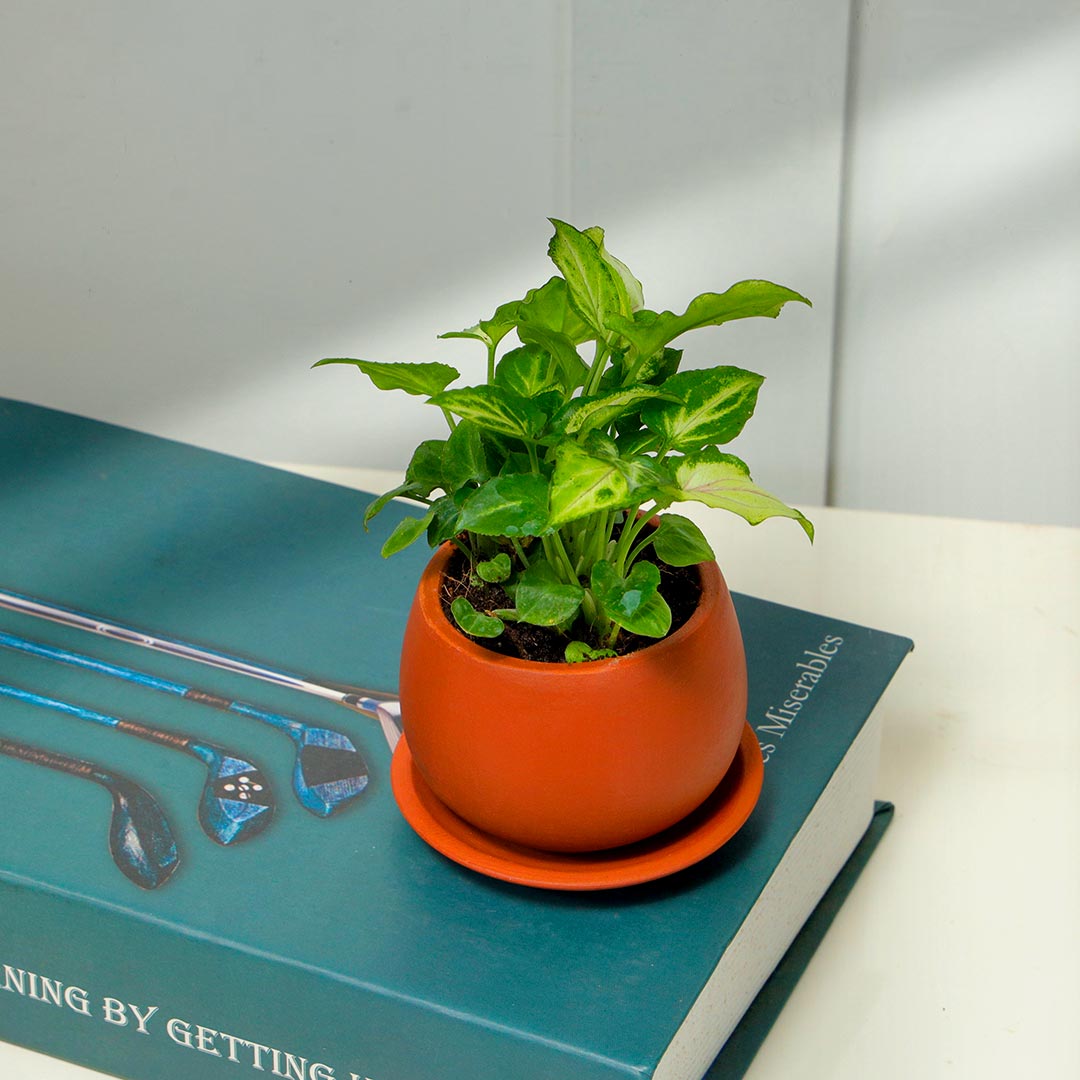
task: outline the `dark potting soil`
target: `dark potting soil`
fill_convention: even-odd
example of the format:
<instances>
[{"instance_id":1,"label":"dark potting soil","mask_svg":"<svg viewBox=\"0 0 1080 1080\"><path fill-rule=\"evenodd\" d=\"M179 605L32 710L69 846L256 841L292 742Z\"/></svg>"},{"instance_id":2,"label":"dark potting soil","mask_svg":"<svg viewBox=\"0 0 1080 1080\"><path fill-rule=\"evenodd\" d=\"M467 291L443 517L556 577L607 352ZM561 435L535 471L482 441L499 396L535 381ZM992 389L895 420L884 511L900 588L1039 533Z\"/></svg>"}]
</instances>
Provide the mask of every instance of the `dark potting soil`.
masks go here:
<instances>
[{"instance_id":1,"label":"dark potting soil","mask_svg":"<svg viewBox=\"0 0 1080 1080\"><path fill-rule=\"evenodd\" d=\"M504 630L498 638L481 638L465 635L478 644L494 652L534 661L557 663L565 663L565 647L572 640L584 641L594 649L602 646L595 632L580 618L566 635L556 629L518 622L506 621ZM470 577L468 561L459 550L451 558L443 581L440 599L445 616L457 632L464 634L453 618L450 605L457 596L465 597L479 613L490 614L499 609L513 608L513 602L501 586ZM661 576L660 592L672 610L671 634L680 628L696 610L701 594L700 578L696 567L672 567L657 560ZM631 634L624 630L620 634L614 650L621 656L655 643L658 639Z\"/></svg>"}]
</instances>

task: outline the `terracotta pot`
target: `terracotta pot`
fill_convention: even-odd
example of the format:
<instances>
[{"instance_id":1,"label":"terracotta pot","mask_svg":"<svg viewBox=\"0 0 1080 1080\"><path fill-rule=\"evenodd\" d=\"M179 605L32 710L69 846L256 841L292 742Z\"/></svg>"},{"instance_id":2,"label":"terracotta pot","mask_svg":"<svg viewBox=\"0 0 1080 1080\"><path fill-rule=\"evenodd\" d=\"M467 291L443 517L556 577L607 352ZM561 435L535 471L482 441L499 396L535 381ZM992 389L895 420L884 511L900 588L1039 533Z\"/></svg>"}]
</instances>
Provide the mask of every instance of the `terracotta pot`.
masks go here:
<instances>
[{"instance_id":1,"label":"terracotta pot","mask_svg":"<svg viewBox=\"0 0 1080 1080\"><path fill-rule=\"evenodd\" d=\"M498 655L466 638L446 617L439 602L440 581L454 549L446 544L434 556L422 576L407 624L401 663L400 694L405 735L414 763L436 796L463 819L495 836L534 848L563 852L604 850L644 839L676 823L700 805L720 782L734 758L746 720L747 682L742 639L728 589L715 562L699 566L703 589L699 608L675 634L625 657L575 664L541 663Z\"/></svg>"}]
</instances>

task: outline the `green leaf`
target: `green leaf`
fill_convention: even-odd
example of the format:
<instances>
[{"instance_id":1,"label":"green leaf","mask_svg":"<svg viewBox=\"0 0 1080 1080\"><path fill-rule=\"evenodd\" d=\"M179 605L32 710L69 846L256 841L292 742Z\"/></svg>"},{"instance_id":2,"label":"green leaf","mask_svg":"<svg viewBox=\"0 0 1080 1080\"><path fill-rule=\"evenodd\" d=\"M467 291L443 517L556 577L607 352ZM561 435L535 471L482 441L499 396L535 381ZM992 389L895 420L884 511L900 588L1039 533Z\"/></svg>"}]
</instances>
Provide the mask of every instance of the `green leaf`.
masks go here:
<instances>
[{"instance_id":1,"label":"green leaf","mask_svg":"<svg viewBox=\"0 0 1080 1080\"><path fill-rule=\"evenodd\" d=\"M472 421L462 419L448 437L443 449L442 468L446 489L455 490L470 482L481 483L492 476L492 467L480 427Z\"/></svg>"},{"instance_id":2,"label":"green leaf","mask_svg":"<svg viewBox=\"0 0 1080 1080\"><path fill-rule=\"evenodd\" d=\"M572 641L567 645L564 653L565 659L569 664L615 657L617 655L614 650L603 648L593 649L586 642L579 641Z\"/></svg>"},{"instance_id":3,"label":"green leaf","mask_svg":"<svg viewBox=\"0 0 1080 1080\"><path fill-rule=\"evenodd\" d=\"M668 393L659 387L647 386L632 386L600 394L572 398L552 419L550 427L557 433L573 434L604 428L625 414L635 411L643 402Z\"/></svg>"},{"instance_id":4,"label":"green leaf","mask_svg":"<svg viewBox=\"0 0 1080 1080\"><path fill-rule=\"evenodd\" d=\"M429 495L433 490L444 486L443 471L443 456L447 440L424 440L416 447L405 475L406 483L412 486L415 492L425 497Z\"/></svg>"},{"instance_id":5,"label":"green leaf","mask_svg":"<svg viewBox=\"0 0 1080 1080\"><path fill-rule=\"evenodd\" d=\"M518 616L521 621L543 626L554 626L567 623L577 614L586 591L580 585L565 583L551 565L542 560L536 560L518 578L514 598Z\"/></svg>"},{"instance_id":6,"label":"green leaf","mask_svg":"<svg viewBox=\"0 0 1080 1080\"><path fill-rule=\"evenodd\" d=\"M644 561L636 562L624 579L609 561L601 560L594 565L590 582L593 594L602 610L613 622L635 634L659 638L667 634L671 624L671 610L659 593L660 573L655 564Z\"/></svg>"},{"instance_id":7,"label":"green leaf","mask_svg":"<svg viewBox=\"0 0 1080 1080\"><path fill-rule=\"evenodd\" d=\"M646 429L637 429L639 425L634 425L632 429L628 423L627 428L619 428L620 443L625 454L632 456L643 454L650 451L655 451L659 449L660 439L656 434Z\"/></svg>"},{"instance_id":8,"label":"green leaf","mask_svg":"<svg viewBox=\"0 0 1080 1080\"><path fill-rule=\"evenodd\" d=\"M459 529L483 535L516 537L545 535L548 531L548 484L545 478L530 474L510 474L492 478L470 495L464 503L459 521Z\"/></svg>"},{"instance_id":9,"label":"green leaf","mask_svg":"<svg viewBox=\"0 0 1080 1080\"><path fill-rule=\"evenodd\" d=\"M511 562L508 554L502 551L489 560L479 562L476 567L477 574L483 580L489 583L500 583L506 581L511 575Z\"/></svg>"},{"instance_id":10,"label":"green leaf","mask_svg":"<svg viewBox=\"0 0 1080 1080\"><path fill-rule=\"evenodd\" d=\"M625 386L645 384L658 386L678 371L684 350L669 348L664 349L644 359L632 357L633 365L627 364L625 351L613 350L608 367L600 381L600 388L606 390Z\"/></svg>"},{"instance_id":11,"label":"green leaf","mask_svg":"<svg viewBox=\"0 0 1080 1080\"><path fill-rule=\"evenodd\" d=\"M404 549L423 536L434 515L433 509L429 511L422 519L407 517L401 520L384 543L381 550L382 557L388 557Z\"/></svg>"},{"instance_id":12,"label":"green leaf","mask_svg":"<svg viewBox=\"0 0 1080 1080\"><path fill-rule=\"evenodd\" d=\"M597 225L584 230L584 234L594 241L602 259L611 269L622 286L624 304L623 309L626 315L643 307L644 300L641 282L632 275L627 266L608 252L604 242L605 237L604 230Z\"/></svg>"},{"instance_id":13,"label":"green leaf","mask_svg":"<svg viewBox=\"0 0 1080 1080\"><path fill-rule=\"evenodd\" d=\"M518 336L524 344L536 344L547 350L557 363L562 388L568 394L583 383L588 369L575 348L579 343L595 338L596 332L580 318L569 303L566 283L562 278L555 276L539 289L530 290L519 304L517 330Z\"/></svg>"},{"instance_id":14,"label":"green leaf","mask_svg":"<svg viewBox=\"0 0 1080 1080\"><path fill-rule=\"evenodd\" d=\"M629 498L627 504L644 502L650 499L661 499L673 482L673 477L665 462L643 454L621 452L627 444L625 438L618 442L606 433L594 430L589 432L580 445L584 450L595 457L611 462L627 481Z\"/></svg>"},{"instance_id":15,"label":"green leaf","mask_svg":"<svg viewBox=\"0 0 1080 1080\"><path fill-rule=\"evenodd\" d=\"M715 556L709 542L696 524L684 516L671 513L660 515L660 524L653 534L652 545L657 557L670 566L687 566L713 560Z\"/></svg>"},{"instance_id":16,"label":"green leaf","mask_svg":"<svg viewBox=\"0 0 1080 1080\"><path fill-rule=\"evenodd\" d=\"M532 473L532 463L527 453L519 451L509 451L500 467L498 475L503 476ZM541 471L546 466L541 461Z\"/></svg>"},{"instance_id":17,"label":"green leaf","mask_svg":"<svg viewBox=\"0 0 1080 1080\"><path fill-rule=\"evenodd\" d=\"M431 506L431 519L428 525L427 536L429 545L434 548L458 535L462 530L459 524L461 506L473 489L463 488L445 495L435 501Z\"/></svg>"},{"instance_id":18,"label":"green leaf","mask_svg":"<svg viewBox=\"0 0 1080 1080\"><path fill-rule=\"evenodd\" d=\"M495 372L495 384L507 391L524 398L532 398L544 391L561 386L558 366L549 352L539 344L528 344L505 353L499 362Z\"/></svg>"},{"instance_id":19,"label":"green leaf","mask_svg":"<svg viewBox=\"0 0 1080 1080\"><path fill-rule=\"evenodd\" d=\"M494 385L482 385L441 392L432 397L430 402L467 420L471 420L490 431L519 438L530 439L542 428L546 420L544 413L528 400Z\"/></svg>"},{"instance_id":20,"label":"green leaf","mask_svg":"<svg viewBox=\"0 0 1080 1080\"><path fill-rule=\"evenodd\" d=\"M566 281L570 300L579 315L602 337L608 337L607 320L623 313L629 314L625 288L610 266L605 262L595 241L569 224L555 219L549 219L556 229L547 252Z\"/></svg>"},{"instance_id":21,"label":"green leaf","mask_svg":"<svg viewBox=\"0 0 1080 1080\"><path fill-rule=\"evenodd\" d=\"M451 366L440 363L385 363L343 358L318 360L314 367L332 364L347 364L355 366L368 376L377 388L384 390L399 389L413 395L433 395L438 393L459 376L459 372Z\"/></svg>"},{"instance_id":22,"label":"green leaf","mask_svg":"<svg viewBox=\"0 0 1080 1080\"><path fill-rule=\"evenodd\" d=\"M660 385L678 371L684 350L665 347L661 352L655 353L638 366L633 375L636 382Z\"/></svg>"},{"instance_id":23,"label":"green leaf","mask_svg":"<svg viewBox=\"0 0 1080 1080\"><path fill-rule=\"evenodd\" d=\"M503 622L499 618L478 612L466 598L459 596L452 601L451 611L459 627L466 633L474 637L491 638L498 637L503 631L505 627Z\"/></svg>"},{"instance_id":24,"label":"green leaf","mask_svg":"<svg viewBox=\"0 0 1080 1080\"><path fill-rule=\"evenodd\" d=\"M511 301L498 307L491 319L481 320L473 326L459 331L447 332L439 335L439 339L466 338L478 340L493 350L506 334L516 326L519 301Z\"/></svg>"},{"instance_id":25,"label":"green leaf","mask_svg":"<svg viewBox=\"0 0 1080 1080\"><path fill-rule=\"evenodd\" d=\"M400 496L409 497L417 494L410 483L405 483L378 496L368 504L365 510L363 522L366 531L371 520L379 513L394 499Z\"/></svg>"},{"instance_id":26,"label":"green leaf","mask_svg":"<svg viewBox=\"0 0 1080 1080\"><path fill-rule=\"evenodd\" d=\"M696 451L710 444L725 443L737 436L753 413L756 404L758 389L764 380L762 376L736 367L721 366L709 369L684 371L671 376L660 386L663 391L682 400L675 402L665 399L652 400L643 406L641 413L644 424L661 437L664 446L679 451Z\"/></svg>"},{"instance_id":27,"label":"green leaf","mask_svg":"<svg viewBox=\"0 0 1080 1080\"><path fill-rule=\"evenodd\" d=\"M698 501L710 506L728 510L742 517L753 526L770 517L787 517L797 521L812 542L814 535L813 524L797 510L787 506L774 496L753 483L747 465L734 455L725 454L714 448L709 448L698 453L686 455L675 468L675 478L681 499Z\"/></svg>"},{"instance_id":28,"label":"green leaf","mask_svg":"<svg viewBox=\"0 0 1080 1080\"><path fill-rule=\"evenodd\" d=\"M630 317L620 313L609 314L606 324L607 328L615 331L632 344L639 355L649 357L683 333L690 330L748 317L777 317L786 302L797 301L810 305L810 301L791 289L765 281L751 280L734 284L724 293L703 293L692 300L681 316L667 310L659 314L645 309L634 312Z\"/></svg>"},{"instance_id":29,"label":"green leaf","mask_svg":"<svg viewBox=\"0 0 1080 1080\"><path fill-rule=\"evenodd\" d=\"M523 331L535 334L545 333L566 340L572 347L595 338L595 331L581 319L570 303L567 284L563 277L553 276L541 287L530 290L518 304L516 314L519 336L524 340Z\"/></svg>"},{"instance_id":30,"label":"green leaf","mask_svg":"<svg viewBox=\"0 0 1080 1080\"><path fill-rule=\"evenodd\" d=\"M674 481L663 463L645 455L621 456L614 440L600 431L590 431L581 443L569 439L555 447L555 469L552 477L550 525L555 528L600 510L622 509L653 499L666 505L671 501L667 493Z\"/></svg>"},{"instance_id":31,"label":"green leaf","mask_svg":"<svg viewBox=\"0 0 1080 1080\"><path fill-rule=\"evenodd\" d=\"M555 468L551 483L550 501L551 513L548 525L557 527L599 510L623 508L628 505L630 486L617 457L596 457L574 441L560 443L555 452Z\"/></svg>"}]
</instances>

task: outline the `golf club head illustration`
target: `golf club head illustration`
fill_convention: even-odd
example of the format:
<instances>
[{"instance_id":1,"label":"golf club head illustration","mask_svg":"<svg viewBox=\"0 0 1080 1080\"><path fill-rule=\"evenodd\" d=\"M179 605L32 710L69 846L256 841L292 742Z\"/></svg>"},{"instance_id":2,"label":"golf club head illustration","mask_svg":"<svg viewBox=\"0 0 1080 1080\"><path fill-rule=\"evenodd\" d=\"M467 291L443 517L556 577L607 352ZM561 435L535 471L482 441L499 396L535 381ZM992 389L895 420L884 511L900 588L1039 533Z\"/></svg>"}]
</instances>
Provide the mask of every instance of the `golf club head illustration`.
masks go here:
<instances>
[{"instance_id":1,"label":"golf club head illustration","mask_svg":"<svg viewBox=\"0 0 1080 1080\"><path fill-rule=\"evenodd\" d=\"M273 816L274 802L269 785L261 771L253 764L214 744L133 721L107 715L94 710L0 683L0 695L22 701L107 727L160 745L185 752L201 761L209 771L199 802L198 819L205 833L215 842L226 845L250 838L263 831Z\"/></svg>"},{"instance_id":2,"label":"golf club head illustration","mask_svg":"<svg viewBox=\"0 0 1080 1080\"><path fill-rule=\"evenodd\" d=\"M209 771L199 802L198 817L203 830L210 838L223 845L250 838L263 831L273 818L274 802L268 783L260 770L253 764L212 743L189 739L184 740L187 751L203 761Z\"/></svg>"},{"instance_id":3,"label":"golf club head illustration","mask_svg":"<svg viewBox=\"0 0 1080 1080\"><path fill-rule=\"evenodd\" d=\"M358 752L352 742L343 733L305 726L301 729L292 733L298 748L293 774L294 789L302 804L313 813L325 817L330 815L363 792L367 786L369 777Z\"/></svg>"},{"instance_id":4,"label":"golf club head illustration","mask_svg":"<svg viewBox=\"0 0 1080 1080\"><path fill-rule=\"evenodd\" d=\"M340 732L306 724L292 718L262 710L251 705L72 651L33 641L0 631L0 646L120 679L155 690L257 720L281 731L292 739L297 751L293 773L293 785L296 796L304 807L317 816L326 817L336 812L363 792L367 786L369 777L366 762L351 740Z\"/></svg>"},{"instance_id":5,"label":"golf club head illustration","mask_svg":"<svg viewBox=\"0 0 1080 1080\"><path fill-rule=\"evenodd\" d=\"M146 790L134 782L112 774L102 781L112 794L113 806L109 835L109 846L114 862L135 884L146 889L156 889L171 876L178 864L178 853L170 827L159 804Z\"/></svg>"},{"instance_id":6,"label":"golf club head illustration","mask_svg":"<svg viewBox=\"0 0 1080 1080\"><path fill-rule=\"evenodd\" d=\"M112 799L112 810L109 834L109 850L115 864L135 885L147 890L157 889L170 878L179 866L180 858L172 831L162 809L152 795L134 781L89 762L0 737L1 754L95 782L109 791Z\"/></svg>"}]
</instances>

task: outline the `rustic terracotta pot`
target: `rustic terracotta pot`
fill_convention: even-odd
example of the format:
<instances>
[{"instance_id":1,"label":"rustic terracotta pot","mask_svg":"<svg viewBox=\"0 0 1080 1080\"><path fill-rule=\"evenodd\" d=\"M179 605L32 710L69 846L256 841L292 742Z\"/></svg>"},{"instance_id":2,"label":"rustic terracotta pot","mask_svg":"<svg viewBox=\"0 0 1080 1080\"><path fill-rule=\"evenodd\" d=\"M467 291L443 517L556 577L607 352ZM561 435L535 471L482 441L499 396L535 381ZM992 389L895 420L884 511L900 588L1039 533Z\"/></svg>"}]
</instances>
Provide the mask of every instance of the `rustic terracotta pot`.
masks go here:
<instances>
[{"instance_id":1,"label":"rustic terracotta pot","mask_svg":"<svg viewBox=\"0 0 1080 1080\"><path fill-rule=\"evenodd\" d=\"M715 562L699 566L703 590L699 608L676 633L626 657L570 665L534 662L499 655L474 643L449 622L439 603L440 581L454 549L446 544L434 556L422 576L407 624L401 663L400 694L405 736L415 765L436 796L463 819L495 836L533 848L566 852L603 850L642 840L676 823L700 805L718 784L734 759L746 720L747 682L742 640L730 594Z\"/></svg>"}]
</instances>

